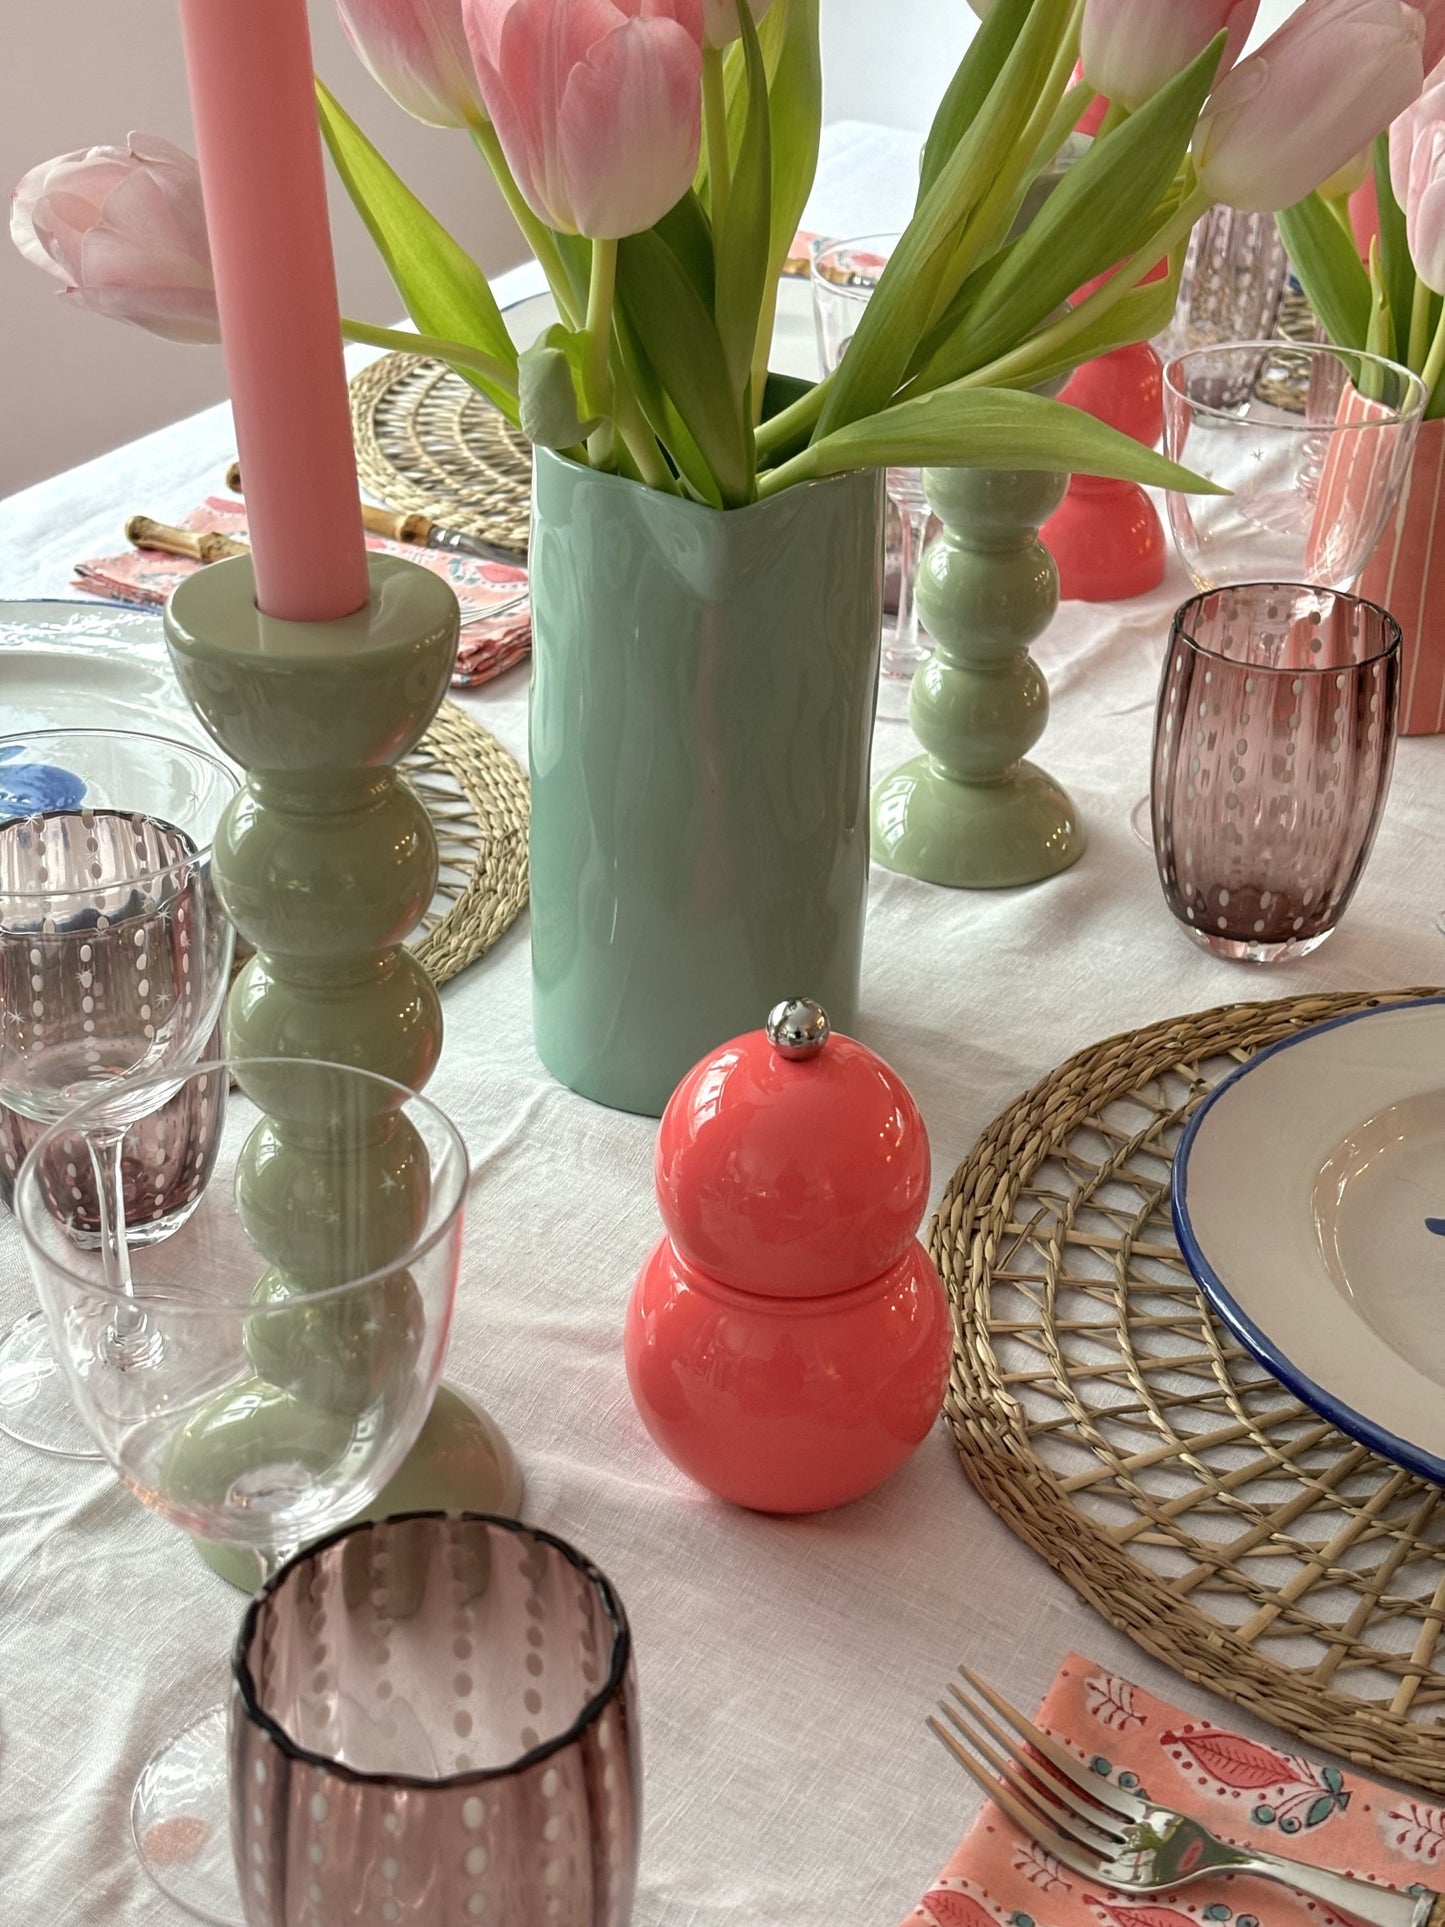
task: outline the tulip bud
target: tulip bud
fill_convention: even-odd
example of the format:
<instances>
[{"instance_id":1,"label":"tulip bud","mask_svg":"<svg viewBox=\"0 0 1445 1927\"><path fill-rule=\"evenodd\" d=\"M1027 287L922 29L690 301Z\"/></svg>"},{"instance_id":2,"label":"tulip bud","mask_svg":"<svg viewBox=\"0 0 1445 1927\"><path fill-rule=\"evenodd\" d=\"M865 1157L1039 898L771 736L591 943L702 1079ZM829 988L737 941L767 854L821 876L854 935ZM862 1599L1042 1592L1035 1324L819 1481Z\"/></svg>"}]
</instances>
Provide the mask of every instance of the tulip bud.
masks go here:
<instances>
[{"instance_id":1,"label":"tulip bud","mask_svg":"<svg viewBox=\"0 0 1445 1927\"><path fill-rule=\"evenodd\" d=\"M1214 200L1248 211L1275 211L1294 204L1341 167L1418 97L1423 80L1424 19L1408 0L1307 0L1259 50L1239 63L1212 92L1196 129L1192 148L1200 184Z\"/></svg>"},{"instance_id":2,"label":"tulip bud","mask_svg":"<svg viewBox=\"0 0 1445 1927\"><path fill-rule=\"evenodd\" d=\"M1397 202L1403 209L1408 195L1412 153L1417 131L1435 121L1445 119L1445 61L1428 73L1424 90L1418 99L1391 123L1389 131L1389 157L1391 185Z\"/></svg>"},{"instance_id":3,"label":"tulip bud","mask_svg":"<svg viewBox=\"0 0 1445 1927\"><path fill-rule=\"evenodd\" d=\"M1371 171L1371 151L1367 148L1354 156L1344 165L1319 184L1317 191L1321 196L1330 201L1347 200L1363 186Z\"/></svg>"},{"instance_id":4,"label":"tulip bud","mask_svg":"<svg viewBox=\"0 0 1445 1927\"><path fill-rule=\"evenodd\" d=\"M461 0L335 0L346 36L365 67L397 104L420 121L435 126L466 126L485 118L461 15Z\"/></svg>"},{"instance_id":5,"label":"tulip bud","mask_svg":"<svg viewBox=\"0 0 1445 1927\"><path fill-rule=\"evenodd\" d=\"M1419 130L1414 145L1405 206L1409 252L1418 277L1435 293L1445 293L1445 123L1438 120Z\"/></svg>"},{"instance_id":6,"label":"tulip bud","mask_svg":"<svg viewBox=\"0 0 1445 1927\"><path fill-rule=\"evenodd\" d=\"M1421 15L1425 24L1424 64L1428 72L1445 59L1445 0L1409 0Z\"/></svg>"},{"instance_id":7,"label":"tulip bud","mask_svg":"<svg viewBox=\"0 0 1445 1927\"><path fill-rule=\"evenodd\" d=\"M735 0L702 0L704 30L703 35L704 43L711 47L721 47L740 37L741 25ZM760 21L770 8L773 0L746 0L755 22Z\"/></svg>"},{"instance_id":8,"label":"tulip bud","mask_svg":"<svg viewBox=\"0 0 1445 1927\"><path fill-rule=\"evenodd\" d=\"M1193 61L1222 30L1229 34L1218 72L1222 76L1238 59L1258 12L1258 0L1151 0L1086 0L1080 41L1081 62L1086 80L1102 95L1133 112Z\"/></svg>"},{"instance_id":9,"label":"tulip bud","mask_svg":"<svg viewBox=\"0 0 1445 1927\"><path fill-rule=\"evenodd\" d=\"M465 26L483 98L520 193L538 216L556 229L602 239L620 238L652 226L684 195L695 172L700 145L702 12L700 0L592 0L584 9L570 0L462 0Z\"/></svg>"},{"instance_id":10,"label":"tulip bud","mask_svg":"<svg viewBox=\"0 0 1445 1927\"><path fill-rule=\"evenodd\" d=\"M29 170L12 196L11 237L23 256L67 283L65 295L77 305L128 322L172 341L219 341L219 326L198 168L194 158L161 137L132 133L125 148L97 147L64 155Z\"/></svg>"}]
</instances>

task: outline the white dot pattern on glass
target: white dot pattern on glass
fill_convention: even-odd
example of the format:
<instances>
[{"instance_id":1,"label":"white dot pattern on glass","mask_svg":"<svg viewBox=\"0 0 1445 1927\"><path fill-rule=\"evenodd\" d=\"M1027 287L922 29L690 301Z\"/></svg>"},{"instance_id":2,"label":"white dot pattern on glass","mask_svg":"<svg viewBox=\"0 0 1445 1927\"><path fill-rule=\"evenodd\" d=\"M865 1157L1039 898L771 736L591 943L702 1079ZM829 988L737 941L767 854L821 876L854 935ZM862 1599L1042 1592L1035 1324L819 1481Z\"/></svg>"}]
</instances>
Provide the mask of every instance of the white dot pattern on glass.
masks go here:
<instances>
[{"instance_id":1,"label":"white dot pattern on glass","mask_svg":"<svg viewBox=\"0 0 1445 1927\"><path fill-rule=\"evenodd\" d=\"M1399 669L1378 611L1327 590L1276 590L1271 597L1249 587L1208 593L1186 607L1171 645L1156 721L1153 784L1156 855L1166 898L1179 921L1226 954L1265 958L1313 947L1329 934L1355 886L1370 846L1390 768Z\"/></svg>"}]
</instances>

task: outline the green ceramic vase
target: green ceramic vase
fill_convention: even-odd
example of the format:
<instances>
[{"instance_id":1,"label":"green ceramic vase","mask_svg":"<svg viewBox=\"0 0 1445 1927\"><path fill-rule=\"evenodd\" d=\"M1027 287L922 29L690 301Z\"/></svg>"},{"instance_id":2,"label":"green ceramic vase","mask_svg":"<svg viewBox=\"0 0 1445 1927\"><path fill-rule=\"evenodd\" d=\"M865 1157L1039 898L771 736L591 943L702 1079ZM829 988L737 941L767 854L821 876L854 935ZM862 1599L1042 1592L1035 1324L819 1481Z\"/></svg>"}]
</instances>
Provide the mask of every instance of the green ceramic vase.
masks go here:
<instances>
[{"instance_id":1,"label":"green ceramic vase","mask_svg":"<svg viewBox=\"0 0 1445 1927\"><path fill-rule=\"evenodd\" d=\"M712 1047L756 1025L786 995L817 999L841 1031L855 1027L868 876L868 777L881 626L882 476L871 470L804 485L744 509L720 513L536 449L530 572L533 613L531 887L534 1027L538 1054L556 1077L585 1096L620 1109L658 1115L682 1075Z\"/></svg>"}]
</instances>

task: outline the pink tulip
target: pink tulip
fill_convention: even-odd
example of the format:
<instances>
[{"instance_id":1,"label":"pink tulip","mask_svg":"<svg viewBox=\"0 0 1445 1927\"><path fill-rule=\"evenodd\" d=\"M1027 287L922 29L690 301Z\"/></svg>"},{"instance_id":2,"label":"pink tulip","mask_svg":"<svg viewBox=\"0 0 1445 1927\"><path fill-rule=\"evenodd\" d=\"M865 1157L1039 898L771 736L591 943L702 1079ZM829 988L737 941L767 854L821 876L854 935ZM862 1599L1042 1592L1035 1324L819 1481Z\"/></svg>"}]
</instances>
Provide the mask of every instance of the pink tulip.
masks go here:
<instances>
[{"instance_id":1,"label":"pink tulip","mask_svg":"<svg viewBox=\"0 0 1445 1927\"><path fill-rule=\"evenodd\" d=\"M1418 133L1433 122L1445 119L1445 60L1428 74L1423 93L1391 125L1389 132L1389 153L1391 184L1397 203L1404 208L1409 190L1412 152Z\"/></svg>"},{"instance_id":2,"label":"pink tulip","mask_svg":"<svg viewBox=\"0 0 1445 1927\"><path fill-rule=\"evenodd\" d=\"M461 0L335 0L342 25L358 57L381 86L407 113L433 126L466 126L485 118L462 20Z\"/></svg>"},{"instance_id":3,"label":"pink tulip","mask_svg":"<svg viewBox=\"0 0 1445 1927\"><path fill-rule=\"evenodd\" d=\"M1410 4L1423 16L1425 27L1424 62L1427 72L1445 60L1445 0L1410 0Z\"/></svg>"},{"instance_id":4,"label":"pink tulip","mask_svg":"<svg viewBox=\"0 0 1445 1927\"><path fill-rule=\"evenodd\" d=\"M1102 95L1134 111L1197 57L1222 30L1229 33L1219 71L1222 76L1240 56L1258 10L1259 0L1139 0L1086 0L1081 35L1081 60L1086 79Z\"/></svg>"},{"instance_id":5,"label":"pink tulip","mask_svg":"<svg viewBox=\"0 0 1445 1927\"><path fill-rule=\"evenodd\" d=\"M705 44L712 47L721 47L740 37L741 25L735 0L702 0ZM761 20L772 4L772 0L746 0L755 21Z\"/></svg>"},{"instance_id":6,"label":"pink tulip","mask_svg":"<svg viewBox=\"0 0 1445 1927\"><path fill-rule=\"evenodd\" d=\"M1418 96L1423 80L1424 18L1407 0L1307 0L1256 53L1241 61L1214 90L1196 129L1192 148L1200 184L1213 199L1244 210L1274 211L1294 204L1340 168Z\"/></svg>"},{"instance_id":7,"label":"pink tulip","mask_svg":"<svg viewBox=\"0 0 1445 1927\"><path fill-rule=\"evenodd\" d=\"M616 239L649 228L682 197L695 173L700 143L702 10L700 0L461 0L466 30L484 101L517 185L532 210L554 228L600 239Z\"/></svg>"},{"instance_id":8,"label":"pink tulip","mask_svg":"<svg viewBox=\"0 0 1445 1927\"><path fill-rule=\"evenodd\" d=\"M98 147L61 156L29 170L12 196L11 236L22 255L67 283L64 295L77 304L176 341L218 341L219 327L198 168L193 157L160 137L131 133L126 148Z\"/></svg>"},{"instance_id":9,"label":"pink tulip","mask_svg":"<svg viewBox=\"0 0 1445 1927\"><path fill-rule=\"evenodd\" d=\"M1409 253L1418 277L1435 293L1445 293L1445 123L1437 119L1419 131L1414 144L1405 207Z\"/></svg>"}]
</instances>

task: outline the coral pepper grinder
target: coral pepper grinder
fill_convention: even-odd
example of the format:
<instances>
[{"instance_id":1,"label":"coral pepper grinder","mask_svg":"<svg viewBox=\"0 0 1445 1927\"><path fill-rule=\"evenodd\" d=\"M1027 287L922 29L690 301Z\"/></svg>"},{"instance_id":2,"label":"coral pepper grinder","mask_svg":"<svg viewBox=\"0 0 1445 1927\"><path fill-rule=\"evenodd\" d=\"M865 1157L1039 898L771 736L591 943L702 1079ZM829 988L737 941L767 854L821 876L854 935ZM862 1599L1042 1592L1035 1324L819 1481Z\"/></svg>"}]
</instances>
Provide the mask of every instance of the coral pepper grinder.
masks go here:
<instances>
[{"instance_id":1,"label":"coral pepper grinder","mask_svg":"<svg viewBox=\"0 0 1445 1927\"><path fill-rule=\"evenodd\" d=\"M775 1006L764 1029L736 1038L693 1067L663 1113L654 1173L666 1233L647 1260L632 1294L625 1331L626 1365L636 1406L656 1443L687 1475L727 1500L771 1513L808 1513L859 1497L891 1474L925 1437L940 1409L950 1358L950 1318L938 1274L916 1235L926 1207L931 1164L923 1120L902 1079L871 1050L830 1030L825 1012L812 1001L794 1000Z\"/></svg>"}]
</instances>

